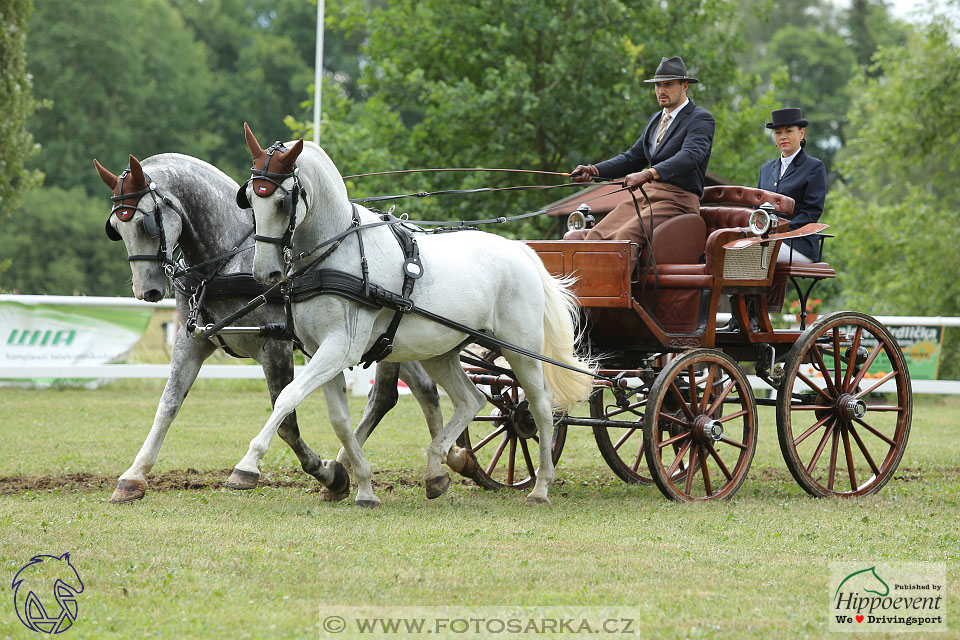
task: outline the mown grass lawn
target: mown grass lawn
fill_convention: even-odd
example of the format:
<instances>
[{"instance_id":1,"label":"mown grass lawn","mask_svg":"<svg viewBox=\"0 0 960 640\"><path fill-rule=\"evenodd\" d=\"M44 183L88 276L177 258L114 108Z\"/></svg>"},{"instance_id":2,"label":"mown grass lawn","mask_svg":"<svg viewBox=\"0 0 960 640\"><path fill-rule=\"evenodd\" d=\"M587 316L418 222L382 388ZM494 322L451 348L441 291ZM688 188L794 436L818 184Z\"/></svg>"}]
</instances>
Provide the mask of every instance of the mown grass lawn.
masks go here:
<instances>
[{"instance_id":1,"label":"mown grass lawn","mask_svg":"<svg viewBox=\"0 0 960 640\"><path fill-rule=\"evenodd\" d=\"M762 409L758 448L749 479L730 502L689 505L669 503L655 487L626 486L606 468L587 429L571 428L548 507L527 508L522 493L484 491L462 480L436 501L426 501L420 480L428 434L414 400L405 397L364 449L378 476L375 488L384 504L374 511L320 501L313 479L299 473L296 459L278 438L261 464L267 486L245 493L218 487L270 413L263 383L199 381L167 436L155 474L177 479L132 505L109 505L114 479L130 464L148 429L162 385L161 381L126 381L91 390L0 390L0 577L6 585L32 555L70 553L86 587L79 600L79 621L63 638L317 638L321 608L349 605L546 606L611 606L633 618L638 637L826 638L831 561L947 563L949 632L934 637L960 637L960 440L957 436L958 399L917 398L911 440L896 478L878 495L853 501L813 500L796 486L780 458L773 410ZM309 398L298 412L305 439L326 458L339 447L327 424L321 394ZM10 591L0 601L0 637L34 637L18 622ZM358 420L364 401L354 398L354 418Z\"/></svg>"}]
</instances>

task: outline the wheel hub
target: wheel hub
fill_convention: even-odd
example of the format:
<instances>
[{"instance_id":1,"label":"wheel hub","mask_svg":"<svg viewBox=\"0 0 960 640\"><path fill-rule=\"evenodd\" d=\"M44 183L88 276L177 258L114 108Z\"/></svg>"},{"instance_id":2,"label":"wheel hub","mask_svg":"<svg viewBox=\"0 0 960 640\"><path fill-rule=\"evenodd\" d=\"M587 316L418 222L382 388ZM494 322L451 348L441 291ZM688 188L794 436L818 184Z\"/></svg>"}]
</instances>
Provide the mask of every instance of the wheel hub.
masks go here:
<instances>
[{"instance_id":1,"label":"wheel hub","mask_svg":"<svg viewBox=\"0 0 960 640\"><path fill-rule=\"evenodd\" d=\"M694 434L700 440L706 442L712 442L719 441L723 435L724 430L721 422L711 417L704 415L699 415L694 422Z\"/></svg>"},{"instance_id":2,"label":"wheel hub","mask_svg":"<svg viewBox=\"0 0 960 640\"><path fill-rule=\"evenodd\" d=\"M840 415L848 420L857 419L861 419L867 414L867 404L861 399L855 398L848 394L844 394L837 400L837 410Z\"/></svg>"}]
</instances>

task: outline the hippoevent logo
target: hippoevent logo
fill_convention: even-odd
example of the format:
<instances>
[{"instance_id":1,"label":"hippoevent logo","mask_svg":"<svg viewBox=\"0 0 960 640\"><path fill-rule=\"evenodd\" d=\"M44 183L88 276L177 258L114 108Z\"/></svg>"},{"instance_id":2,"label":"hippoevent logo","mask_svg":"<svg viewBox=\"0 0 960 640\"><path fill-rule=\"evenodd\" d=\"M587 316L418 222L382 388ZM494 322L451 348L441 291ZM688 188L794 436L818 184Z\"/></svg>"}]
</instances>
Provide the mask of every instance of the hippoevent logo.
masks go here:
<instances>
[{"instance_id":1,"label":"hippoevent logo","mask_svg":"<svg viewBox=\"0 0 960 640\"><path fill-rule=\"evenodd\" d=\"M17 572L12 583L15 609L18 617L24 626L33 631L46 634L59 634L70 628L77 619L78 611L77 596L84 591L84 585L70 559L69 552L60 556L40 555L35 556Z\"/></svg>"},{"instance_id":2,"label":"hippoevent logo","mask_svg":"<svg viewBox=\"0 0 960 640\"><path fill-rule=\"evenodd\" d=\"M879 564L831 563L831 602L829 612L829 626L831 631L850 632L868 631L875 632L942 631L947 629L946 620L945 565L934 563L891 563Z\"/></svg>"}]
</instances>

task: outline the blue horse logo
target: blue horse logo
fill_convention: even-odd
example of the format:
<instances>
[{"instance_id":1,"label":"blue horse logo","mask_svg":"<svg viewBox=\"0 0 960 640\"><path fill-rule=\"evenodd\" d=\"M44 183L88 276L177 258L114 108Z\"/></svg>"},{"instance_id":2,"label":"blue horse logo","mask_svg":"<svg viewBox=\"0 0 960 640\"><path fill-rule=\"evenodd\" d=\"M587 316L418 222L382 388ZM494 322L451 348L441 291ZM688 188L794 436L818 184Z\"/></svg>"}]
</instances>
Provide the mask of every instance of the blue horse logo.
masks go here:
<instances>
[{"instance_id":1,"label":"blue horse logo","mask_svg":"<svg viewBox=\"0 0 960 640\"><path fill-rule=\"evenodd\" d=\"M30 562L19 570L13 580L15 610L21 622L32 631L48 634L58 634L70 628L77 619L78 608L76 596L83 592L84 586L76 570L70 561L70 553L65 553L61 556L40 555L32 557Z\"/></svg>"}]
</instances>

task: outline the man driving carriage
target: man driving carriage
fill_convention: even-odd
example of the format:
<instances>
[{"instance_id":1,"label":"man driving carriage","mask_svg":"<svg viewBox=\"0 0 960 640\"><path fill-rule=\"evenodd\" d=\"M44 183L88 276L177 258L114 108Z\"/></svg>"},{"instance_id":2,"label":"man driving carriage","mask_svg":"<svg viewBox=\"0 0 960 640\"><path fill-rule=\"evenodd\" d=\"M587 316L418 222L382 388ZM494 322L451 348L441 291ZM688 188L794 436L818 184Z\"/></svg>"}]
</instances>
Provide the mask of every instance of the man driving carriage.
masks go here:
<instances>
[{"instance_id":1,"label":"man driving carriage","mask_svg":"<svg viewBox=\"0 0 960 640\"><path fill-rule=\"evenodd\" d=\"M653 78L644 81L655 84L655 93L661 110L650 117L642 134L630 149L599 164L578 165L571 174L574 182L588 182L594 178L617 178L625 175L624 186L634 189L643 185L648 185L644 190L649 200L640 197L640 218L637 213L633 198L628 198L616 207L585 236L589 240L627 240L637 243L641 248L646 245L653 228L675 216L699 211L705 175L712 148L715 126L713 116L687 97L688 85L699 81L689 76L681 57L663 57Z\"/></svg>"}]
</instances>

